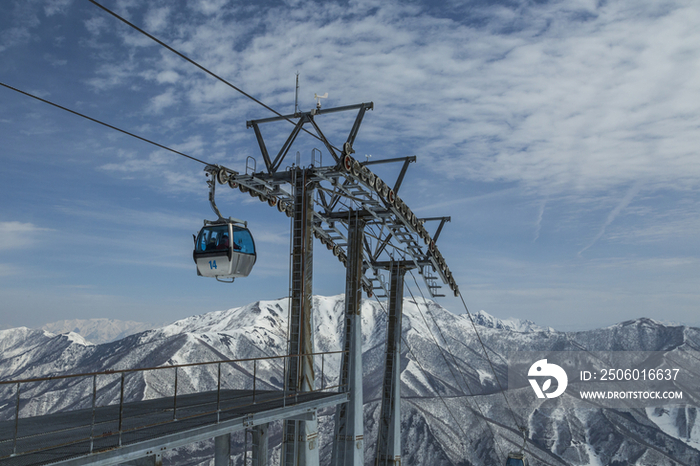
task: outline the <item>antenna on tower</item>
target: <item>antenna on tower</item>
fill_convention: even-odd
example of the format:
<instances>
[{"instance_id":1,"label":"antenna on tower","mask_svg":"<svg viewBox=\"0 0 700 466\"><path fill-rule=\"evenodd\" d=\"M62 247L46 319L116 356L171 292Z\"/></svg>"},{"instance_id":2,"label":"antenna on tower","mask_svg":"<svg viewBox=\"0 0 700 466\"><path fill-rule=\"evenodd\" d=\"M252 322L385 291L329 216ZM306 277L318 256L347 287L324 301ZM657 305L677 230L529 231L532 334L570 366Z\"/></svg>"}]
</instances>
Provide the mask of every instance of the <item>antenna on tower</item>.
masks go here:
<instances>
[{"instance_id":1,"label":"antenna on tower","mask_svg":"<svg viewBox=\"0 0 700 466\"><path fill-rule=\"evenodd\" d=\"M295 103L294 114L296 115L298 112L298 103L299 83L299 73L297 70L296 74L296 78L295 97Z\"/></svg>"}]
</instances>

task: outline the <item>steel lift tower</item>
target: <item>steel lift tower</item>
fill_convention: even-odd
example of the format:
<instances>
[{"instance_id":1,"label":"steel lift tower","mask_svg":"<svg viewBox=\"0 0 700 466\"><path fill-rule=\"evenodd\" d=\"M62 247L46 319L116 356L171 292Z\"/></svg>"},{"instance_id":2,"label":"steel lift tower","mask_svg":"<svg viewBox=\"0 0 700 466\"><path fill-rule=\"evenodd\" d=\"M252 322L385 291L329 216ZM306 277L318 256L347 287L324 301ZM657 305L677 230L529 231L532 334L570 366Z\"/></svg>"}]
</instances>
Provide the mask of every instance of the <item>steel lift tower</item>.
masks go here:
<instances>
[{"instance_id":1,"label":"steel lift tower","mask_svg":"<svg viewBox=\"0 0 700 466\"><path fill-rule=\"evenodd\" d=\"M264 171L256 172L256 165L248 163L244 174L219 166L208 168L216 172L219 182L247 192L292 217L292 278L289 347L290 362L286 378L286 389L291 393L302 393L311 390L315 383L313 361L306 356L313 352L312 274L313 270L313 235L346 266L345 334L339 384L348 392L349 401L336 409L332 461L334 465L357 466L364 464L361 325L361 293L389 299L389 319L386 368L383 384L379 440L375 464L400 465L400 391L399 370L403 276L408 269L418 269L433 297L439 296L443 282L457 295L457 286L435 242L448 218L418 218L397 194L410 163L416 162L414 157L359 162L352 157L354 143L366 111L373 109L373 102L342 107L322 109L319 104L313 111L248 121L246 125L254 130L265 166ZM316 418L309 420L287 420L284 427L283 464L289 466L319 464ZM342 149L332 146L315 120L320 116L345 111L357 111L356 118ZM333 160L327 166L322 163L323 151L313 148L311 165L303 166L298 162L280 170L293 144L302 131L319 140ZM274 158L270 155L261 130L263 124L286 121L295 126ZM371 171L368 166L384 163L400 163L399 175L393 185L389 185ZM432 237L425 226L426 221L440 221Z\"/></svg>"}]
</instances>

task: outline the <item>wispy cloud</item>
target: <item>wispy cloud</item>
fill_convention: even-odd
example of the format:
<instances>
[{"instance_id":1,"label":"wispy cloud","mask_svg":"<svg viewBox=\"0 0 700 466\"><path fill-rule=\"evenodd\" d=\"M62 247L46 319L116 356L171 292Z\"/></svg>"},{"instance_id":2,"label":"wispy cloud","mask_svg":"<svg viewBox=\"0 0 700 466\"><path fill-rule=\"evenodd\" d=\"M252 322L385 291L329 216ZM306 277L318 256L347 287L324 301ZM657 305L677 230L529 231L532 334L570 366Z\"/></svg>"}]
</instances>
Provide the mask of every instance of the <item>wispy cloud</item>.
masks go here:
<instances>
[{"instance_id":1,"label":"wispy cloud","mask_svg":"<svg viewBox=\"0 0 700 466\"><path fill-rule=\"evenodd\" d=\"M58 14L65 13L70 5L73 3L73 0L46 0L44 7L44 11L47 16L52 16Z\"/></svg>"},{"instance_id":2,"label":"wispy cloud","mask_svg":"<svg viewBox=\"0 0 700 466\"><path fill-rule=\"evenodd\" d=\"M153 114L159 114L163 112L163 110L176 104L177 104L178 100L173 90L170 89L165 92L156 96L151 99L151 105L148 111Z\"/></svg>"},{"instance_id":3,"label":"wispy cloud","mask_svg":"<svg viewBox=\"0 0 700 466\"><path fill-rule=\"evenodd\" d=\"M582 249L578 253L579 256L595 244L605 233L606 229L617 217L623 209L625 209L639 192L642 184L638 182L630 188L622 199L608 215L605 221L598 232L592 240Z\"/></svg>"},{"instance_id":4,"label":"wispy cloud","mask_svg":"<svg viewBox=\"0 0 700 466\"><path fill-rule=\"evenodd\" d=\"M535 228L535 233L533 241L533 243L537 241L539 239L541 228L542 221L547 201L547 199L543 199L541 203L536 221Z\"/></svg>"},{"instance_id":5,"label":"wispy cloud","mask_svg":"<svg viewBox=\"0 0 700 466\"><path fill-rule=\"evenodd\" d=\"M444 210L449 207L454 207L466 204L474 204L495 198L511 196L517 192L517 188L508 188L488 193L456 198L452 195L450 195L451 199L446 201L432 203L427 205L422 205L412 209L415 213L428 212L434 212L437 210Z\"/></svg>"},{"instance_id":6,"label":"wispy cloud","mask_svg":"<svg viewBox=\"0 0 700 466\"><path fill-rule=\"evenodd\" d=\"M95 202L74 203L53 206L56 210L75 218L95 223L106 224L113 228L116 224L126 228L143 229L160 229L166 224L170 232L193 229L192 221L181 213L172 213L160 211L144 210L137 210L123 207L111 203L107 204Z\"/></svg>"},{"instance_id":7,"label":"wispy cloud","mask_svg":"<svg viewBox=\"0 0 700 466\"><path fill-rule=\"evenodd\" d=\"M530 309L540 310L549 298L552 310L575 309L598 288L600 309L613 304L637 313L639 300L608 301L617 288L638 291L630 278L615 270L579 294L563 291L601 273L594 263L611 255L602 242L624 245L609 262L623 266L633 259L660 260L692 286L697 252L700 115L695 107L700 99L700 10L688 0L549 1L545 2L401 2L397 0L252 3L224 1L150 2L123 0L111 4L120 13L247 92L282 112L291 112L294 100L294 72L301 71L301 110L312 108L314 92L330 92L325 108L373 100L376 110L367 114L355 144L358 157L370 152L378 159L416 154L419 163L411 167L400 195L423 216L450 215L464 229L447 229L441 239L454 271L463 270L462 278L482 273L485 283L502 283L508 273L518 276L505 286L531 293ZM243 171L248 155L261 159L254 135L244 121L269 116L268 111L88 4L18 0L3 9L0 52L16 70L17 81L63 104L203 159ZM14 153L44 154L46 146L64 147L67 139L81 140L69 148L73 176L64 176L62 161L44 165L31 176L52 180L51 188L59 193L61 180L96 174L106 181L81 195L100 203L101 196L113 196L112 183L152 189L152 202L174 203L161 219L157 214L87 206L82 213L51 211L58 218L55 227L67 240L98 245L110 262L131 259L124 251L152 254L176 267L175 250L191 248L189 231L201 227L201 215L209 215L201 166L127 140L121 135L62 124L39 124L39 113L21 113L7 101L3 140L22 139ZM261 253L258 269L286 270L287 237L276 230L256 227ZM220 190L223 211L254 222L270 216L257 200L241 194L228 204ZM337 113L316 119L335 146L345 139L354 117ZM476 252L499 251L523 264L484 261L480 267L467 266L470 246ZM171 231L170 245L139 249L137 236L150 238L161 222ZM270 149L277 151L291 130L278 127L262 128ZM292 149L305 156L316 143L301 135ZM195 227L170 212L197 208ZM116 234L102 239L91 227L105 223ZM569 281L557 268L568 260L577 275ZM672 302L663 288L678 282L669 280L659 286L658 303ZM83 211L71 189L65 189L66 204ZM28 161L7 152L19 173ZM37 77L31 58L53 73ZM56 43L55 30L72 30L61 45ZM509 309L525 309L524 298L508 302ZM196 193L191 204L182 202L182 192ZM26 185L4 185L10 196ZM532 267L555 257L535 275ZM21 233L5 233L3 237L22 241ZM80 224L80 239L66 231ZM24 200L43 191L29 187ZM591 259L596 244L603 257ZM504 293L500 289L491 296L496 303ZM20 46L36 52L20 56ZM689 298L682 309L695 309ZM26 236L41 239L40 230ZM80 70L78 81L69 70ZM551 284L541 276L551 272Z\"/></svg>"},{"instance_id":8,"label":"wispy cloud","mask_svg":"<svg viewBox=\"0 0 700 466\"><path fill-rule=\"evenodd\" d=\"M145 24L147 29L153 33L157 33L162 31L168 24L168 18L170 14L170 8L166 7L156 7L149 10L146 15L145 20Z\"/></svg>"},{"instance_id":9,"label":"wispy cloud","mask_svg":"<svg viewBox=\"0 0 700 466\"><path fill-rule=\"evenodd\" d=\"M694 156L700 119L690 103L700 100L700 73L698 52L686 44L700 43L699 12L684 2L667 3L662 7L652 2L625 1L605 4L559 2L513 7L480 7L466 16L479 21L434 16L429 9L392 2L302 4L250 12L222 3L213 17L210 3L192 3L197 14L180 26L176 37L163 30L164 39L218 73L272 105L288 107L292 101L293 71L302 71L302 107L309 107L312 92L330 92L329 106L373 99L378 107L363 128L361 138L377 143L388 134L427 157L436 171L483 181L515 181L541 193L608 190L643 179L646 185L685 189L700 176L700 161ZM152 79L175 87L165 90L151 100L151 111L160 112L179 101L206 109L206 113L230 112L234 101L237 118L258 107L224 86L165 53L156 61ZM135 82L139 74L129 63L105 65L103 78L92 81L97 87ZM145 11L142 21L159 31L169 12L157 7ZM224 11L235 11L234 25L221 19ZM404 148L401 142L393 147L398 153ZM139 49L143 44L124 41Z\"/></svg>"},{"instance_id":10,"label":"wispy cloud","mask_svg":"<svg viewBox=\"0 0 700 466\"><path fill-rule=\"evenodd\" d=\"M11 250L29 247L35 245L39 240L41 232L50 231L50 229L38 227L31 223L24 223L15 221L0 222L0 250Z\"/></svg>"},{"instance_id":11,"label":"wispy cloud","mask_svg":"<svg viewBox=\"0 0 700 466\"><path fill-rule=\"evenodd\" d=\"M39 26L40 22L38 15L38 5L34 2L20 2L15 4L11 13L7 15L11 20L12 26L0 31L0 54L9 48L25 44L31 40L33 30Z\"/></svg>"},{"instance_id":12,"label":"wispy cloud","mask_svg":"<svg viewBox=\"0 0 700 466\"><path fill-rule=\"evenodd\" d=\"M141 158L138 154L119 150L118 155L121 160L121 162L104 164L100 168L107 171L112 171L128 173L135 172L141 172L148 175L156 172L160 172L162 168L168 165L171 159L164 151L160 150L150 153L147 158Z\"/></svg>"}]
</instances>

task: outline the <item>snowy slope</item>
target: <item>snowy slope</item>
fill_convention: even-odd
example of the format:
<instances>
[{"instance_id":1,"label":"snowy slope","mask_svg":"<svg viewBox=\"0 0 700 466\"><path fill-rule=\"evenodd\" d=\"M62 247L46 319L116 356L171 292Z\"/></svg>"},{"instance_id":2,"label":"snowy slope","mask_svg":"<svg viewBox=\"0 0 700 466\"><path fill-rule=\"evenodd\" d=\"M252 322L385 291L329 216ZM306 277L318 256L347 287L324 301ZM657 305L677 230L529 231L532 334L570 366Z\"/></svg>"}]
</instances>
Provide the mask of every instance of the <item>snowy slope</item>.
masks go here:
<instances>
[{"instance_id":1,"label":"snowy slope","mask_svg":"<svg viewBox=\"0 0 700 466\"><path fill-rule=\"evenodd\" d=\"M503 464L503 454L520 447L521 438L467 316L453 314L432 301L404 300L402 360L401 364L404 464ZM243 307L195 316L106 344L90 345L76 335L54 335L45 331L22 328L0 331L0 380L63 374L286 354L288 299L255 302ZM572 465L623 464L700 464L700 427L696 424L697 408L693 406L670 406L665 411L645 410L624 411L605 409L564 396L546 403L533 402L530 391L508 390L508 399L516 417L530 428L530 464ZM473 316L502 386L507 385L507 356L514 351L612 350L681 351L686 348L700 348L700 329L666 325L644 318L601 329L571 333L560 332L525 321L501 320L480 312ZM385 304L365 300L362 310L365 412L367 445L366 462L372 464L385 349L386 327ZM339 351L343 326L344 296L314 297L315 351ZM66 384L49 390L37 388L22 408L22 416L79 406L89 388ZM132 399L166 396L172 385L172 369L151 376L130 375L128 387ZM215 388L215 376L211 371L181 371L178 390L203 390ZM183 465L205 461L212 445L204 443L173 455ZM322 463L330 454L329 439L332 434L332 413L325 413L320 423ZM272 388L282 386L282 367L271 365L257 368ZM340 357L325 359L325 384L336 380ZM115 396L115 386L103 385L102 400ZM0 417L10 417L12 403L0 403ZM273 441L279 441L279 429L273 427Z\"/></svg>"},{"instance_id":2,"label":"snowy slope","mask_svg":"<svg viewBox=\"0 0 700 466\"><path fill-rule=\"evenodd\" d=\"M513 318L505 319L500 319L489 314L482 310L472 315L475 324L478 325L491 328L501 329L524 333L528 332L547 331L554 332L555 330L550 327L542 327L531 321Z\"/></svg>"},{"instance_id":3,"label":"snowy slope","mask_svg":"<svg viewBox=\"0 0 700 466\"><path fill-rule=\"evenodd\" d=\"M82 319L64 320L47 324L42 327L43 330L56 334L60 334L72 332L80 335L90 342L97 344L106 343L121 339L133 334L142 332L160 326L154 324L130 321L123 321L112 319L98 318L100 319Z\"/></svg>"}]
</instances>

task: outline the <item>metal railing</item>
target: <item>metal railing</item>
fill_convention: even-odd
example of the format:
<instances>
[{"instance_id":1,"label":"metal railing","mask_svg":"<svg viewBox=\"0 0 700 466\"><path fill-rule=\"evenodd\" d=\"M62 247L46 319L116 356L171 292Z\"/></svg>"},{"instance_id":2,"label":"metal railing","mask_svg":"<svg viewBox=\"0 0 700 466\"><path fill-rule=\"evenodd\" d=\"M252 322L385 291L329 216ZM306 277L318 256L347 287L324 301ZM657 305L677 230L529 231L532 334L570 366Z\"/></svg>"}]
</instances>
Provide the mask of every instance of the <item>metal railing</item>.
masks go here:
<instances>
[{"instance_id":1,"label":"metal railing","mask_svg":"<svg viewBox=\"0 0 700 466\"><path fill-rule=\"evenodd\" d=\"M148 429L152 431L172 423L201 419L205 423L219 423L226 414L263 403L274 403L289 406L296 404L300 395L340 389L337 374L329 376L326 372L326 360L339 358L343 351L215 361L132 369L124 369L4 381L0 381L0 389L5 391L0 400L0 409L4 409L4 421L0 421L0 459L81 443L89 444L84 453L88 454L105 449L122 446L125 435ZM284 383L289 357L299 361L302 356L314 356L314 368L320 368L320 378L316 380L314 389L306 392L290 392ZM172 384L167 383L167 373L171 373ZM84 388L85 381L90 382L91 388ZM22 416L23 407L28 415ZM80 399L74 400L76 391ZM8 417L11 408L14 412Z\"/></svg>"}]
</instances>

